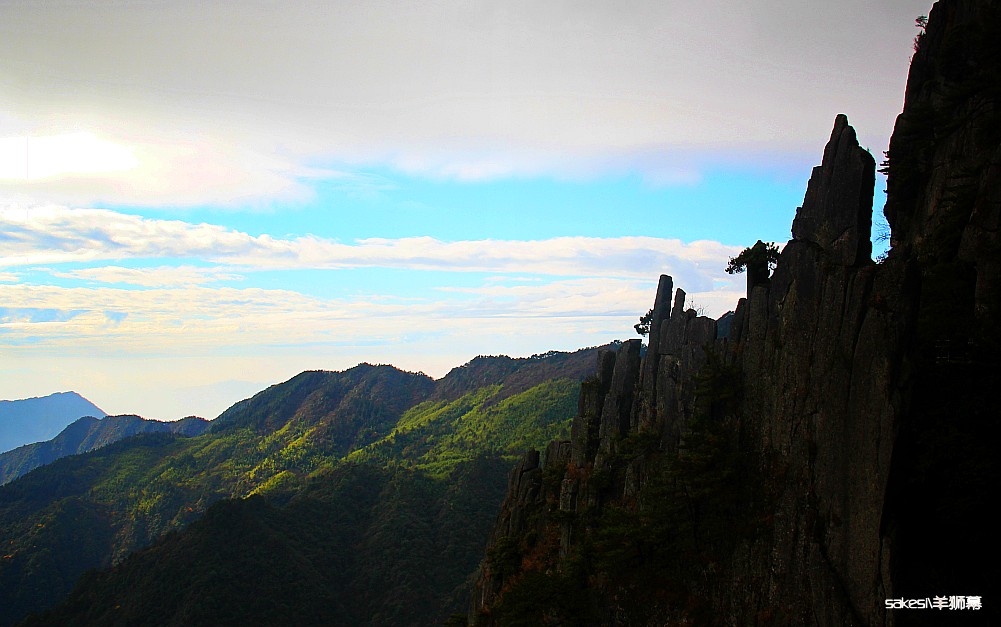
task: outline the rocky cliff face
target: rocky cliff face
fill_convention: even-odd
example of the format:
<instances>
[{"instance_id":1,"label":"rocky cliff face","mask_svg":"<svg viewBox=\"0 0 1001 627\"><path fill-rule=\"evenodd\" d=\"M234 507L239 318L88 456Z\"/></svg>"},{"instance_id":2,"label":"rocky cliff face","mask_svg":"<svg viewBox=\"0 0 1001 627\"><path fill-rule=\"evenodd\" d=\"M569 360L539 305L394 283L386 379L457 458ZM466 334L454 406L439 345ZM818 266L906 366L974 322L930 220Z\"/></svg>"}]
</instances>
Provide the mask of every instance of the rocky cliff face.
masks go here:
<instances>
[{"instance_id":1,"label":"rocky cliff face","mask_svg":"<svg viewBox=\"0 0 1001 627\"><path fill-rule=\"evenodd\" d=\"M996 546L986 522L985 495L999 475L986 443L997 440L997 416L986 392L998 383L999 225L1001 221L1001 1L941 0L919 42L888 158L887 216L893 232L893 247L884 263L872 263L870 237L875 161L859 144L846 116L838 116L821 165L815 169L772 278L749 285L724 338L713 321L684 308L685 293L661 276L645 356L636 340L599 357L598 373L583 386L570 441L552 443L542 458L532 451L515 470L473 599L473 619L481 624L724 624L894 625L941 620L941 615L887 611L884 599L982 594L999 569L979 556L977 546Z\"/></svg>"}]
</instances>

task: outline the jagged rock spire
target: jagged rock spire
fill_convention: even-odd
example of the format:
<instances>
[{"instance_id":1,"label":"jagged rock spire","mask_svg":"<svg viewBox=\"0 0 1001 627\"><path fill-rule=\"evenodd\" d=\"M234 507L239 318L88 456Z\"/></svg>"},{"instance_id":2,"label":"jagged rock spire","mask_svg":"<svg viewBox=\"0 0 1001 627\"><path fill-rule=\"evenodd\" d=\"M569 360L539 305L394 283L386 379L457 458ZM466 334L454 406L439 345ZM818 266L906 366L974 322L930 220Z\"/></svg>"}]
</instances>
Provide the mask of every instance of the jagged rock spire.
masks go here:
<instances>
[{"instance_id":1,"label":"jagged rock spire","mask_svg":"<svg viewBox=\"0 0 1001 627\"><path fill-rule=\"evenodd\" d=\"M844 114L838 114L831 137L825 148L822 164L813 169L802 207L798 209L792 228L793 239L812 242L828 253L828 259L840 265L852 266L867 262L871 257L871 229L875 163L873 157L858 144L855 131Z\"/></svg>"}]
</instances>

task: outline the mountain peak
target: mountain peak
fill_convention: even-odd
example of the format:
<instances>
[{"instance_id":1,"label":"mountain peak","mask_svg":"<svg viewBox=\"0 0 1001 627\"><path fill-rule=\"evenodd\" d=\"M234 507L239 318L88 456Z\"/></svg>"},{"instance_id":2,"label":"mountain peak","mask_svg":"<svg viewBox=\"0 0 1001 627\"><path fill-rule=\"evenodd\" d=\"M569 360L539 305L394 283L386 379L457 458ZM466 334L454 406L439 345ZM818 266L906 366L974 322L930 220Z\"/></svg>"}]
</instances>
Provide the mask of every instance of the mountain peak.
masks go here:
<instances>
[{"instance_id":1,"label":"mountain peak","mask_svg":"<svg viewBox=\"0 0 1001 627\"><path fill-rule=\"evenodd\" d=\"M53 393L46 396L0 401L0 452L9 450L25 444L47 440L52 438L74 421L83 416L103 417L107 413L73 390Z\"/></svg>"}]
</instances>

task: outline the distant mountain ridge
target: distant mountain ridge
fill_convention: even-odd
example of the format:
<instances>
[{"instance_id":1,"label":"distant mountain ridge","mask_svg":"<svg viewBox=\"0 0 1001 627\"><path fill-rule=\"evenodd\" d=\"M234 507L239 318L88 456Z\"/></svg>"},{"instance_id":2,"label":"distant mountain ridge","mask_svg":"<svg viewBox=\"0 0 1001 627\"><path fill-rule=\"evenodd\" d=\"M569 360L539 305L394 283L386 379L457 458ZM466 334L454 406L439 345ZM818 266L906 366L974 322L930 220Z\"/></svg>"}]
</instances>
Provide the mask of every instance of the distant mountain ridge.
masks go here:
<instances>
[{"instance_id":1,"label":"distant mountain ridge","mask_svg":"<svg viewBox=\"0 0 1001 627\"><path fill-rule=\"evenodd\" d=\"M104 417L108 414L75 391L52 393L47 396L13 400L0 400L0 452L8 451L23 445L48 440L54 437L71 423L84 416Z\"/></svg>"},{"instance_id":2,"label":"distant mountain ridge","mask_svg":"<svg viewBox=\"0 0 1001 627\"><path fill-rule=\"evenodd\" d=\"M147 571L140 580L154 586L167 572L187 572L166 597L134 578L126 588L134 591L126 613L114 609L120 590L108 592L109 605L90 601L94 587L80 593L92 607L84 621L116 623L113 614L144 622L155 604L164 624L203 617L203 624L217 624L205 596L247 601L245 610L259 606L229 584L247 579L221 554L197 555L193 565L182 558L196 545L217 546L216 538L228 538L242 561L275 561L276 589L254 587L256 599L267 607L291 580L312 599L280 615L316 622L302 613L321 607L337 624L430 624L464 607L465 579L474 569L503 494L509 465L526 449L567 434L581 380L593 370L599 347L568 353L553 352L527 358L479 357L438 380L385 365L363 364L341 372L307 371L235 404L194 438L168 433L141 434L83 454L62 458L0 487L0 608L0 625L8 625L63 600L84 571L118 564L107 576L137 567ZM156 541L169 531L185 529L148 566L145 557L122 561L129 553ZM207 520L192 537L186 529L209 511L230 513ZM244 524L269 532L245 537L234 532ZM76 617L55 619L55 624L79 623ZM285 537L295 527L302 536Z\"/></svg>"},{"instance_id":3,"label":"distant mountain ridge","mask_svg":"<svg viewBox=\"0 0 1001 627\"><path fill-rule=\"evenodd\" d=\"M135 415L119 415L100 418L84 416L70 424L51 440L24 445L0 454L0 485L6 484L38 467L52 462L63 457L88 452L128 437L142 433L167 432L190 436L199 435L208 428L209 422L202 418L191 416L178 421L168 422L145 419Z\"/></svg>"}]
</instances>

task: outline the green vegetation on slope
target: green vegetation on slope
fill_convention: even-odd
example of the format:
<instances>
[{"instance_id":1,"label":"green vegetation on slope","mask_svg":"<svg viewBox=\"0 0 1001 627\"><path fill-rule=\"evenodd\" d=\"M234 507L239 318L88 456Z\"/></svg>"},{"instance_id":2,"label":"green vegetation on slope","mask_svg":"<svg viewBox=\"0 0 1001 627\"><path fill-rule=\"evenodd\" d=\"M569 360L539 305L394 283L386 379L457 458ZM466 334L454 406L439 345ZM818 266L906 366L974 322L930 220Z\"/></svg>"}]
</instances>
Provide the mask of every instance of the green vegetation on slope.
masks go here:
<instances>
[{"instance_id":1,"label":"green vegetation on slope","mask_svg":"<svg viewBox=\"0 0 1001 627\"><path fill-rule=\"evenodd\" d=\"M451 601L453 589L475 566L482 542L492 519L490 505L502 497L506 467L498 460L482 459L466 464L446 481L434 480L418 472L346 463L309 481L302 490L286 500L264 497L219 502L184 532L169 535L148 549L130 556L112 570L88 574L61 608L28 621L29 625L95 624L110 625L330 625L427 625L456 605Z\"/></svg>"},{"instance_id":2,"label":"green vegetation on slope","mask_svg":"<svg viewBox=\"0 0 1001 627\"><path fill-rule=\"evenodd\" d=\"M89 454L62 459L0 489L0 539L6 547L0 561L0 602L5 608L2 625L63 599L84 570L120 563L112 571L87 578L75 595L84 598L107 595L122 607L155 605L180 625L195 615L214 624L216 620L190 609L199 593L193 582L217 581L211 573L257 572L277 567L313 582L315 569L348 570L348 580L339 583L317 578L318 584L351 591L352 602L321 596L301 607L323 607L323 614L365 624L405 624L412 615L423 625L446 610L464 609L464 582L480 559L487 531L503 496L510 457L565 433L574 412L578 385L574 378L548 379L556 372L579 377L593 368L596 350L519 360L481 357L459 370L461 385L447 377L439 384L420 374L404 373L391 367L363 365L342 373L308 372L235 405L213 423L211 431L197 437L139 436ZM186 552L200 550L186 544L228 534L214 525L237 515L264 545L243 550L237 560L227 551L208 553L183 566L173 561ZM358 473L370 478L376 495L371 503L352 500L326 488ZM217 506L227 516L211 517L149 549L155 557L122 558L167 533L187 528L217 501L233 498L249 500ZM282 617L285 583L254 590L262 598L247 599L248 608L271 603L268 616ZM162 577L121 571L132 562L175 579L172 569L185 574L174 597L153 585ZM215 600L242 592L220 580ZM120 578L150 581L147 588L124 583ZM312 622L308 612L296 614L297 622ZM504 372L500 381L484 379L497 370ZM329 523L334 537L320 537ZM76 530L66 511L81 520ZM333 520L344 520L341 537ZM99 593L87 588L105 580Z\"/></svg>"},{"instance_id":3,"label":"green vegetation on slope","mask_svg":"<svg viewBox=\"0 0 1001 627\"><path fill-rule=\"evenodd\" d=\"M5 484L40 466L50 463L65 456L87 452L140 433L168 432L186 435L198 435L206 430L209 422L197 417L190 417L174 422L164 422L144 419L133 415L120 415L100 418L89 416L83 417L70 424L51 440L25 445L0 454L0 485Z\"/></svg>"},{"instance_id":4,"label":"green vegetation on slope","mask_svg":"<svg viewBox=\"0 0 1001 627\"><path fill-rule=\"evenodd\" d=\"M363 365L341 373L303 373L288 383L293 395L283 385L275 386L238 405L254 404L266 408L259 417L250 412L234 416L228 411L210 433L188 439L164 434L137 436L87 454L60 459L0 488L0 540L4 548L0 560L0 605L5 607L0 624L6 624L63 599L85 569L107 566L169 531L179 529L201 516L211 503L226 498L243 498L265 486L288 485L299 482L321 462L378 437L378 429L392 427L404 409L427 397L434 383L430 378L384 366ZM86 511L90 525L100 532L67 530L68 536L53 536L46 521L62 521L67 511ZM278 430L269 434L258 431L274 413L277 409Z\"/></svg>"},{"instance_id":5,"label":"green vegetation on slope","mask_svg":"<svg viewBox=\"0 0 1001 627\"><path fill-rule=\"evenodd\" d=\"M568 379L547 381L518 394L497 401L503 390L503 385L488 385L450 402L426 401L405 412L395 428L387 436L351 454L348 460L390 462L418 468L436 476L445 476L459 463L480 455L500 456L513 460L525 451L553 439L566 438L576 406L579 383Z\"/></svg>"}]
</instances>

